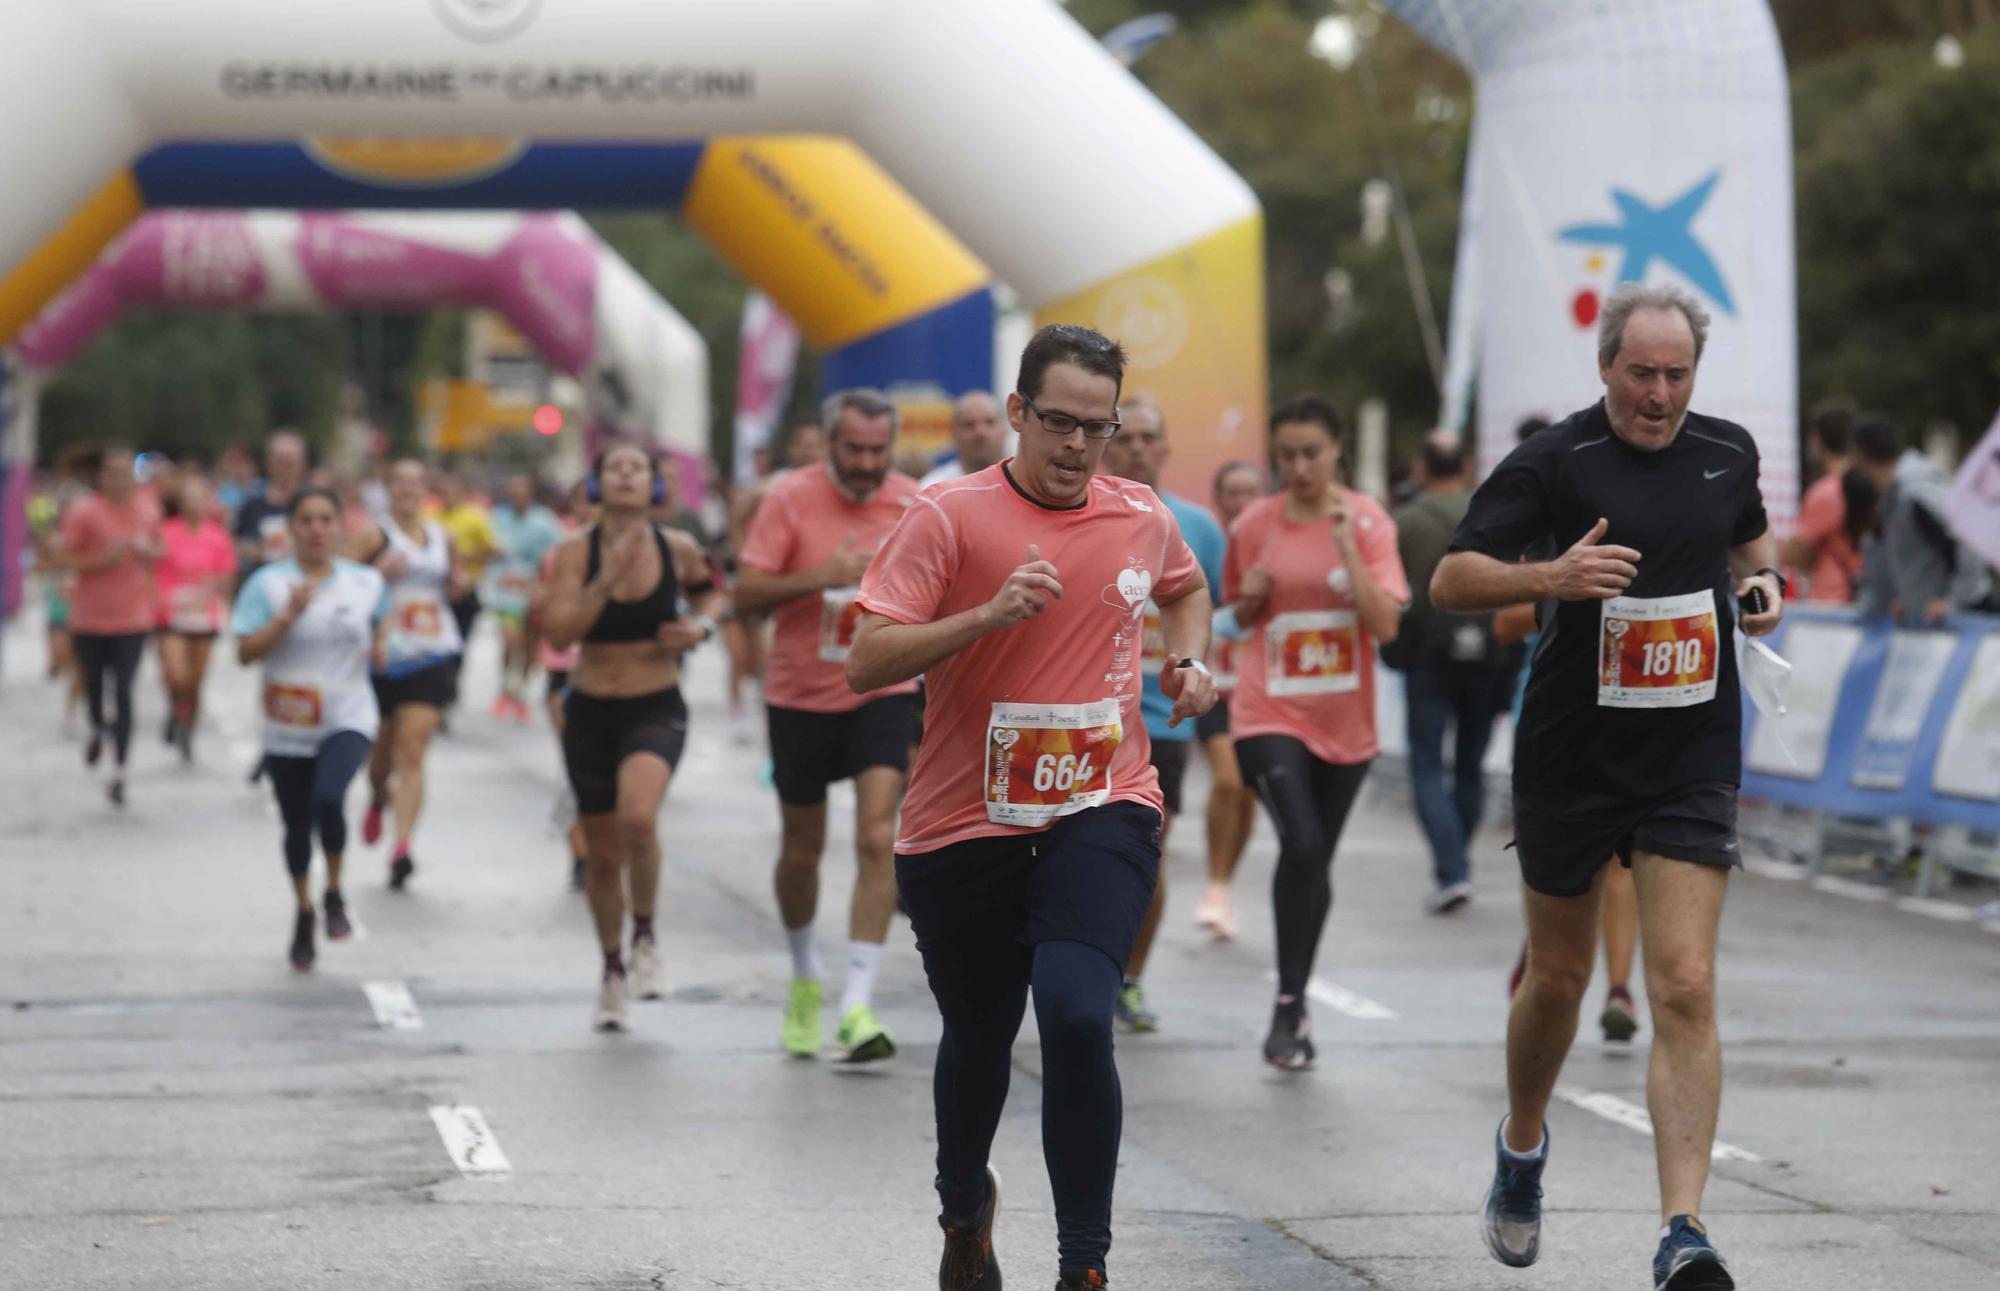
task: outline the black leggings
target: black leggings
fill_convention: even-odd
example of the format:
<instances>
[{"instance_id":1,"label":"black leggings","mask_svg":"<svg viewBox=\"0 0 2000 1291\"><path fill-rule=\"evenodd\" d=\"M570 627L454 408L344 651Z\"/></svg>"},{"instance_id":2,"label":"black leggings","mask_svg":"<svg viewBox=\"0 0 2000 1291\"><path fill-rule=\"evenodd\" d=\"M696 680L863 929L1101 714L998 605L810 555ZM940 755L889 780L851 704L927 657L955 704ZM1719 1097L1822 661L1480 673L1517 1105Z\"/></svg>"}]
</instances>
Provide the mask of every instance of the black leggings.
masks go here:
<instances>
[{"instance_id":1,"label":"black leggings","mask_svg":"<svg viewBox=\"0 0 2000 1291\"><path fill-rule=\"evenodd\" d=\"M1300 998L1305 993L1332 898L1330 867L1345 823L1370 764L1334 764L1317 759L1296 737L1266 734L1239 739L1235 746L1244 781L1255 789L1269 813L1279 837L1280 851L1272 887L1276 932L1280 997Z\"/></svg>"},{"instance_id":2,"label":"black leggings","mask_svg":"<svg viewBox=\"0 0 2000 1291\"><path fill-rule=\"evenodd\" d=\"M266 755L264 766L274 790L284 824L284 855L288 872L297 879L307 875L311 862L313 829L316 825L324 854L342 855L346 844L344 801L348 786L369 757L372 741L358 732L344 729L326 737L313 757Z\"/></svg>"},{"instance_id":3,"label":"black leggings","mask_svg":"<svg viewBox=\"0 0 2000 1291\"><path fill-rule=\"evenodd\" d=\"M126 764L134 722L133 707L133 683L143 655L146 633L99 635L77 633L73 638L76 655L82 668L87 703L94 734L101 736L108 728L113 738L114 760L119 768ZM105 673L113 675L116 716L108 727L103 717Z\"/></svg>"}]
</instances>

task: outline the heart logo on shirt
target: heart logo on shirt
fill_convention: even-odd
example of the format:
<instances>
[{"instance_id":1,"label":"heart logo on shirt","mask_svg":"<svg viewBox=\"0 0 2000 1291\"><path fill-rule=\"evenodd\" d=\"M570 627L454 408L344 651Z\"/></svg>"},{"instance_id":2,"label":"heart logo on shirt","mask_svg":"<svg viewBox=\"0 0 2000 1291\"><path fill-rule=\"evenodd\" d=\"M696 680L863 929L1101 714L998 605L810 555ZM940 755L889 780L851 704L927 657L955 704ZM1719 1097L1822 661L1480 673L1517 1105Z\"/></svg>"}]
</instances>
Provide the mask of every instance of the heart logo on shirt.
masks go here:
<instances>
[{"instance_id":1,"label":"heart logo on shirt","mask_svg":"<svg viewBox=\"0 0 2000 1291\"><path fill-rule=\"evenodd\" d=\"M1019 732L1012 728L998 728L992 734L993 741L1004 750L1009 750L1018 742Z\"/></svg>"},{"instance_id":2,"label":"heart logo on shirt","mask_svg":"<svg viewBox=\"0 0 2000 1291\"><path fill-rule=\"evenodd\" d=\"M1141 604L1150 597L1152 588L1152 577L1149 571L1129 568L1119 574L1117 582L1117 591L1129 607Z\"/></svg>"},{"instance_id":3,"label":"heart logo on shirt","mask_svg":"<svg viewBox=\"0 0 2000 1291\"><path fill-rule=\"evenodd\" d=\"M1336 592L1344 594L1348 593L1351 587L1351 576L1349 570L1342 566L1328 570L1327 581L1330 588Z\"/></svg>"}]
</instances>

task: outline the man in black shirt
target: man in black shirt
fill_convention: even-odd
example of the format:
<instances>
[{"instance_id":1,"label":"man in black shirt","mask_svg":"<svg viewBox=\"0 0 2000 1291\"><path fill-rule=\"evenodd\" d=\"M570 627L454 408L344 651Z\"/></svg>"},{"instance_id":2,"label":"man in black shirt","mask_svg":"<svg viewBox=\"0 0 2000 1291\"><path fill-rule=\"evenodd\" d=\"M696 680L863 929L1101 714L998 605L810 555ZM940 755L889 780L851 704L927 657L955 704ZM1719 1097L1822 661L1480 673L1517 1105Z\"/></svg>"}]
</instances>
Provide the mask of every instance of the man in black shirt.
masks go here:
<instances>
[{"instance_id":1,"label":"man in black shirt","mask_svg":"<svg viewBox=\"0 0 2000 1291\"><path fill-rule=\"evenodd\" d=\"M273 433L266 444L266 479L261 487L245 499L234 518L233 532L238 552L240 577L246 580L257 567L290 555L290 539L285 516L293 496L304 482L308 462L305 443L298 434L284 429Z\"/></svg>"},{"instance_id":2,"label":"man in black shirt","mask_svg":"<svg viewBox=\"0 0 2000 1291\"><path fill-rule=\"evenodd\" d=\"M1721 1064L1714 1012L1714 943L1730 869L1740 860L1734 822L1740 773L1741 704L1732 628L1763 636L1778 625L1783 587L1761 500L1756 444L1742 427L1687 411L1709 320L1699 303L1678 288L1627 284L1607 301L1597 334L1604 400L1520 444L1478 491L1431 583L1433 604L1462 613L1536 600L1542 634L1531 671L1515 752L1516 845L1527 889L1528 971L1509 1020L1509 1116L1500 1124L1496 1177L1486 1203L1486 1242L1501 1262L1524 1267L1539 1255L1540 1175L1549 1150L1544 1119L1592 973L1603 871L1613 857L1632 868L1640 901L1643 953L1656 1033L1649 1078L1665 1227L1654 1261L1654 1286L1675 1291L1734 1286L1698 1219L1720 1100ZM1740 612L1738 598L1760 595L1761 609ZM1554 559L1524 560L1541 543Z\"/></svg>"}]
</instances>

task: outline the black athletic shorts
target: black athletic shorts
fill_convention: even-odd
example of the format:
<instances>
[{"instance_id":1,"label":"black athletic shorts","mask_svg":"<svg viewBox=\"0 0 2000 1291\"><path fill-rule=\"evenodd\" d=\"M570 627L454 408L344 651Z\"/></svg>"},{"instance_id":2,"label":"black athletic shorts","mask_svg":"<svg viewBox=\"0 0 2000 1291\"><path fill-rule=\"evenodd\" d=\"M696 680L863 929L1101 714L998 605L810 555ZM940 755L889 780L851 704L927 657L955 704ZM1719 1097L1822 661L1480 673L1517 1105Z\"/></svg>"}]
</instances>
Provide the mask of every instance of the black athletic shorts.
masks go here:
<instances>
[{"instance_id":1,"label":"black athletic shorts","mask_svg":"<svg viewBox=\"0 0 2000 1291\"><path fill-rule=\"evenodd\" d=\"M1742 863L1737 833L1737 788L1729 783L1707 782L1683 786L1653 801L1607 800L1598 796L1514 795L1515 847L1525 882L1533 890L1548 896L1567 897L1587 894L1599 869L1614 857L1629 868L1634 851L1644 851L1667 858L1728 869Z\"/></svg>"},{"instance_id":2,"label":"black athletic shorts","mask_svg":"<svg viewBox=\"0 0 2000 1291\"><path fill-rule=\"evenodd\" d=\"M1211 740L1229 735L1229 696L1218 695L1216 702L1210 710L1196 719L1195 730L1197 740L1205 745Z\"/></svg>"},{"instance_id":3,"label":"black athletic shorts","mask_svg":"<svg viewBox=\"0 0 2000 1291\"><path fill-rule=\"evenodd\" d=\"M1165 811L1168 816L1178 816L1182 810L1183 784L1192 746L1192 741L1172 741L1155 738L1150 741L1150 763L1157 770Z\"/></svg>"},{"instance_id":4,"label":"black athletic shorts","mask_svg":"<svg viewBox=\"0 0 2000 1291\"><path fill-rule=\"evenodd\" d=\"M604 815L615 810L619 769L626 758L646 752L659 756L671 769L677 766L685 747L689 712L677 686L646 695L614 698L592 696L572 690L565 701L565 723L562 744L567 773L576 798L578 815Z\"/></svg>"},{"instance_id":5,"label":"black athletic shorts","mask_svg":"<svg viewBox=\"0 0 2000 1291\"><path fill-rule=\"evenodd\" d=\"M781 802L793 806L812 806L825 802L828 785L876 767L907 771L909 751L918 734L917 696L905 694L879 697L847 712L824 713L767 705L767 721L775 787Z\"/></svg>"},{"instance_id":6,"label":"black athletic shorts","mask_svg":"<svg viewBox=\"0 0 2000 1291\"><path fill-rule=\"evenodd\" d=\"M375 675L371 680L381 714L386 717L397 708L406 705L426 705L441 709L449 707L453 699L454 675L459 656L433 664L418 671L394 676Z\"/></svg>"},{"instance_id":7,"label":"black athletic shorts","mask_svg":"<svg viewBox=\"0 0 2000 1291\"><path fill-rule=\"evenodd\" d=\"M964 954L1011 946L1032 947L1046 941L1073 941L1097 947L1123 969L1159 878L1161 815L1144 803L1113 802L1061 818L1047 830L973 839L930 852L896 856L896 880L920 947L951 945Z\"/></svg>"},{"instance_id":8,"label":"black athletic shorts","mask_svg":"<svg viewBox=\"0 0 2000 1291\"><path fill-rule=\"evenodd\" d=\"M546 694L551 697L560 697L568 687L570 674L568 670L546 670Z\"/></svg>"}]
</instances>

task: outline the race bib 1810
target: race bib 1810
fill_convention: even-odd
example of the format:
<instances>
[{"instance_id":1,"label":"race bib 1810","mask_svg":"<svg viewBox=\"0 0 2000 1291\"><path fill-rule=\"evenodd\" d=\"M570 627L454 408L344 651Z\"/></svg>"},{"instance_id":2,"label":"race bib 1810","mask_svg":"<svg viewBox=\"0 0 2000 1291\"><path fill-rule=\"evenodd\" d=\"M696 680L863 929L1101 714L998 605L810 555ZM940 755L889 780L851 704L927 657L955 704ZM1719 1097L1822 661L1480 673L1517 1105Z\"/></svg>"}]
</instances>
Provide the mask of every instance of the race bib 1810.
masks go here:
<instances>
[{"instance_id":1,"label":"race bib 1810","mask_svg":"<svg viewBox=\"0 0 2000 1291\"><path fill-rule=\"evenodd\" d=\"M1357 615L1351 610L1293 612L1275 615L1266 626L1266 692L1274 698L1348 692L1358 689L1360 682L1359 654L1361 646Z\"/></svg>"},{"instance_id":2,"label":"race bib 1810","mask_svg":"<svg viewBox=\"0 0 2000 1291\"><path fill-rule=\"evenodd\" d=\"M1655 598L1620 597L1603 602L1598 659L1598 706L1628 708L1678 708L1707 702L1717 695L1719 662L1719 622L1713 590L1679 596Z\"/></svg>"},{"instance_id":3,"label":"race bib 1810","mask_svg":"<svg viewBox=\"0 0 2000 1291\"><path fill-rule=\"evenodd\" d=\"M1120 707L1116 698L1077 706L993 703L986 744L984 780L988 820L1005 825L1035 827L1106 802L1111 789L1110 762L1123 737Z\"/></svg>"}]
</instances>

